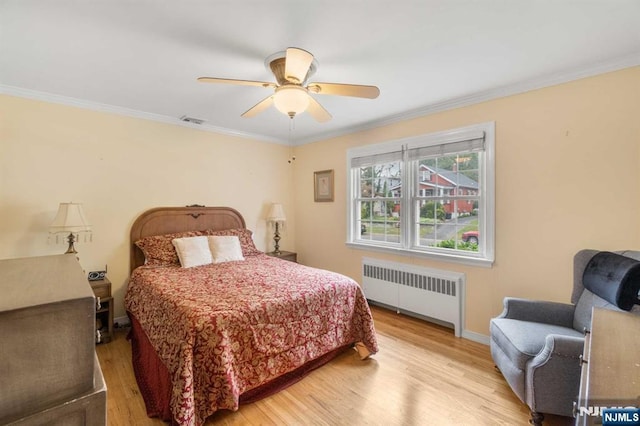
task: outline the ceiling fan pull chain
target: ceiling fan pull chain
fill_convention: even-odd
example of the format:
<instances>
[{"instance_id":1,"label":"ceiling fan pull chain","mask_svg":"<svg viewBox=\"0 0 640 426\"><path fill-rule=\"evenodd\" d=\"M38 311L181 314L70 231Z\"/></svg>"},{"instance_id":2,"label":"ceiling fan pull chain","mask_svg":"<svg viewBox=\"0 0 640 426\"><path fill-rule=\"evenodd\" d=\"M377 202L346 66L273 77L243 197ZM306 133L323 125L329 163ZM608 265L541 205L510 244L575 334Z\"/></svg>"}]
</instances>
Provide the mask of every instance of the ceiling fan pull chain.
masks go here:
<instances>
[{"instance_id":1,"label":"ceiling fan pull chain","mask_svg":"<svg viewBox=\"0 0 640 426\"><path fill-rule=\"evenodd\" d=\"M290 164L297 158L293 155L293 153L292 133L295 128L294 116L293 118L292 116L289 125L288 143L290 148L290 157L288 161L289 165Z\"/></svg>"}]
</instances>

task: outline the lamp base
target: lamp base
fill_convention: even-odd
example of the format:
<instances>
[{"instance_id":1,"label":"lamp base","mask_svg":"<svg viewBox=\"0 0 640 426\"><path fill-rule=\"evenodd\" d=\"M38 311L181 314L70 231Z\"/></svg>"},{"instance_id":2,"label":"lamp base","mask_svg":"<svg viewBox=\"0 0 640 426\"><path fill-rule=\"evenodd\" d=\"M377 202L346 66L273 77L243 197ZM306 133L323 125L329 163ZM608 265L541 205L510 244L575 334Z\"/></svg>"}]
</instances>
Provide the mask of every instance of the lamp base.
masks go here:
<instances>
[{"instance_id":1,"label":"lamp base","mask_svg":"<svg viewBox=\"0 0 640 426\"><path fill-rule=\"evenodd\" d=\"M68 248L65 254L76 254L78 253L75 248L74 245L76 238L74 234L72 233L71 232L67 238L68 244Z\"/></svg>"},{"instance_id":2,"label":"lamp base","mask_svg":"<svg viewBox=\"0 0 640 426\"><path fill-rule=\"evenodd\" d=\"M280 255L281 253L280 249L279 248L279 242L281 238L280 239L279 230L279 226L278 222L275 222L275 230L274 239L275 245L273 254Z\"/></svg>"}]
</instances>

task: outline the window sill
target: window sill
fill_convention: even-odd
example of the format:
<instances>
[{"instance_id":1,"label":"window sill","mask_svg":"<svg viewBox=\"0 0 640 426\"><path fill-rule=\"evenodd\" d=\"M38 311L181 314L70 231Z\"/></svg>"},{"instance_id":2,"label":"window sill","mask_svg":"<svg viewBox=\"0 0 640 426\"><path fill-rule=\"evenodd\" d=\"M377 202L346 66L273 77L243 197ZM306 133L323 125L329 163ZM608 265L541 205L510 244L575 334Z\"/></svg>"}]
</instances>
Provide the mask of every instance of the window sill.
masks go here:
<instances>
[{"instance_id":1,"label":"window sill","mask_svg":"<svg viewBox=\"0 0 640 426\"><path fill-rule=\"evenodd\" d=\"M460 256L455 254L449 254L433 253L394 247L384 247L365 243L345 242L346 246L350 248L369 251L392 254L401 256L416 257L431 259L438 261L454 263L480 267L491 268L493 264L493 259Z\"/></svg>"}]
</instances>

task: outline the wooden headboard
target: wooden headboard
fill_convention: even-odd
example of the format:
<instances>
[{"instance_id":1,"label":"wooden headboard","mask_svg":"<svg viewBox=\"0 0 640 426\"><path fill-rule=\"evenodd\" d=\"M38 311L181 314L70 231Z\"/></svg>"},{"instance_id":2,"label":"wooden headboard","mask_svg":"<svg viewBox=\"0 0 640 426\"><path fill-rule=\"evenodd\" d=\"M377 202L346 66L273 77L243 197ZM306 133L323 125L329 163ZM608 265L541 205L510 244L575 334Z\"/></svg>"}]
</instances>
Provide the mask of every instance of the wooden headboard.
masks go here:
<instances>
[{"instance_id":1,"label":"wooden headboard","mask_svg":"<svg viewBox=\"0 0 640 426\"><path fill-rule=\"evenodd\" d=\"M161 207L148 210L141 214L133 223L130 234L130 271L144 264L144 256L142 252L134 243L143 237L189 231L201 231L209 229L222 230L240 228L246 228L244 219L240 213L234 209L226 207L187 206L189 207Z\"/></svg>"}]
</instances>

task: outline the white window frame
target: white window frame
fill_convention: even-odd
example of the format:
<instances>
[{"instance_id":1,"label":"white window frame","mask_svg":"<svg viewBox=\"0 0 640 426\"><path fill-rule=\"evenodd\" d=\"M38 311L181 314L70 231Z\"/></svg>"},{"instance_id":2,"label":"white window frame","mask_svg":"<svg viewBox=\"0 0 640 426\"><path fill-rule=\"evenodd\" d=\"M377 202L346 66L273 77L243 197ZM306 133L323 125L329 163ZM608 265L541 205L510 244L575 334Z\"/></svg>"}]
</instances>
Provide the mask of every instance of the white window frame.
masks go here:
<instances>
[{"instance_id":1,"label":"white window frame","mask_svg":"<svg viewBox=\"0 0 640 426\"><path fill-rule=\"evenodd\" d=\"M383 252L409 256L416 256L477 266L491 267L495 257L495 122L488 122L455 129L416 136L384 143L352 148L347 151L347 246L352 248ZM409 158L407 152L412 149L447 144L477 138L479 134L484 134L484 150L482 155L480 179L479 219L478 228L481 236L478 252L471 251L444 249L433 247L416 246L413 242L413 224L417 222L415 216L415 210L412 205L412 194L419 190L414 163ZM402 165L401 234L400 243L392 245L359 238L360 233L358 222L359 214L356 203L359 174L352 166L352 159L365 156L382 155L401 150L403 153Z\"/></svg>"}]
</instances>

